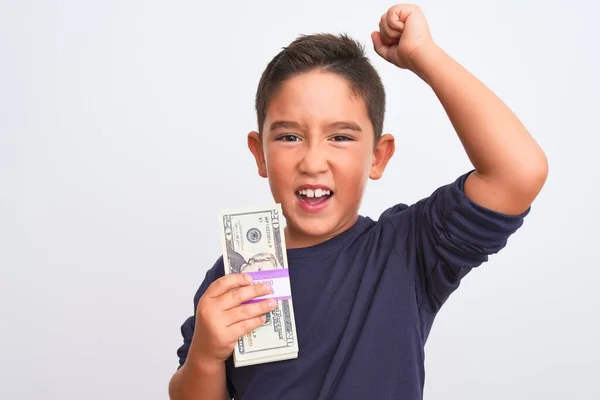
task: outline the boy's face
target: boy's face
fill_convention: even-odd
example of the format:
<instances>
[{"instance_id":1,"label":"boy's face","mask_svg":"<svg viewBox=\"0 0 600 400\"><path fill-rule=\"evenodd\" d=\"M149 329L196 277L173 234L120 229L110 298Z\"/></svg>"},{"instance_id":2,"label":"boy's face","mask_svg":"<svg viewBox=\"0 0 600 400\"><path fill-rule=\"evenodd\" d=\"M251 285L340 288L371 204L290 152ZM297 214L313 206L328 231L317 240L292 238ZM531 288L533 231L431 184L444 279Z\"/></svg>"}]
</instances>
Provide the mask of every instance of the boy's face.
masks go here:
<instances>
[{"instance_id":1,"label":"boy's face","mask_svg":"<svg viewBox=\"0 0 600 400\"><path fill-rule=\"evenodd\" d=\"M394 141L392 135L383 135L377 146L374 146L374 133L363 99L355 96L344 78L328 72L314 71L296 76L286 81L270 102L261 138L257 132L251 132L248 137L249 147L256 159L260 175L268 178L274 200L281 205L288 224L286 236L289 247L302 247L316 244L329 239L351 227L356 220L363 192L368 178L379 179L394 150Z\"/></svg>"}]
</instances>

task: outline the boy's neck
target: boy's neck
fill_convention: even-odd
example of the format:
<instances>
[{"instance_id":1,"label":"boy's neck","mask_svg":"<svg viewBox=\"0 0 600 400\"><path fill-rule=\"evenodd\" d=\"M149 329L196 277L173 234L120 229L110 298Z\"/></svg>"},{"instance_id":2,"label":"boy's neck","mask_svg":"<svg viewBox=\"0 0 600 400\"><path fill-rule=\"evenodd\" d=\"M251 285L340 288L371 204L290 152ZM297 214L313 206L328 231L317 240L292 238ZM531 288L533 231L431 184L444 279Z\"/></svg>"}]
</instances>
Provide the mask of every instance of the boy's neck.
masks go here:
<instances>
[{"instance_id":1,"label":"boy's neck","mask_svg":"<svg viewBox=\"0 0 600 400\"><path fill-rule=\"evenodd\" d=\"M286 244L287 249L305 248L318 245L332 239L351 228L358 220L358 213L341 226L330 233L323 235L315 236L317 235L310 235L300 231L289 225L286 226L284 231Z\"/></svg>"}]
</instances>

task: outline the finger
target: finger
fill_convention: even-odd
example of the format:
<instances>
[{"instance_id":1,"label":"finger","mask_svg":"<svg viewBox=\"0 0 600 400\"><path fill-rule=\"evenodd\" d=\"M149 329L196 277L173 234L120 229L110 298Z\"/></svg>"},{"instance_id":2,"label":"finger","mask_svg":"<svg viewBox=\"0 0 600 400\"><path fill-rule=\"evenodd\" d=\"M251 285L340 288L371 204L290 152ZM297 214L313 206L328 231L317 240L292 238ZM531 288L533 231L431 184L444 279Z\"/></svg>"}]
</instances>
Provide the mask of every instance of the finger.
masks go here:
<instances>
[{"instance_id":1,"label":"finger","mask_svg":"<svg viewBox=\"0 0 600 400\"><path fill-rule=\"evenodd\" d=\"M262 315L274 310L277 306L277 302L272 299L267 299L254 303L246 304L242 304L238 306L227 311L226 316L227 322L227 326L229 326L244 320L251 319Z\"/></svg>"},{"instance_id":2,"label":"finger","mask_svg":"<svg viewBox=\"0 0 600 400\"><path fill-rule=\"evenodd\" d=\"M386 58L390 46L384 44L382 41L380 32L374 32L371 34L372 42L373 40L374 49L381 57Z\"/></svg>"},{"instance_id":3,"label":"finger","mask_svg":"<svg viewBox=\"0 0 600 400\"><path fill-rule=\"evenodd\" d=\"M421 8L419 6L412 4L398 4L398 5L391 7L388 11L389 14L394 14L400 22L404 23L410 15L414 12L421 12Z\"/></svg>"},{"instance_id":4,"label":"finger","mask_svg":"<svg viewBox=\"0 0 600 400\"><path fill-rule=\"evenodd\" d=\"M249 286L252 282L252 276L245 274L230 274L222 277L214 281L205 292L206 296L213 298L218 297L231 290L237 288L241 286Z\"/></svg>"},{"instance_id":5,"label":"finger","mask_svg":"<svg viewBox=\"0 0 600 400\"><path fill-rule=\"evenodd\" d=\"M233 342L263 325L266 320L266 316L262 315L249 319L244 320L231 325L228 329L231 335L234 336L230 338Z\"/></svg>"},{"instance_id":6,"label":"finger","mask_svg":"<svg viewBox=\"0 0 600 400\"><path fill-rule=\"evenodd\" d=\"M219 304L218 308L222 310L228 310L248 301L267 294L271 293L272 288L269 284L261 284L251 285L243 287L239 287L221 295L217 300Z\"/></svg>"},{"instance_id":7,"label":"finger","mask_svg":"<svg viewBox=\"0 0 600 400\"><path fill-rule=\"evenodd\" d=\"M388 20L387 14L384 14L381 19L379 25L380 32L382 37L382 42L387 45L392 45L398 42L401 32L395 30L389 25Z\"/></svg>"},{"instance_id":8,"label":"finger","mask_svg":"<svg viewBox=\"0 0 600 400\"><path fill-rule=\"evenodd\" d=\"M397 32L399 38L405 27L404 20L401 19L402 9L396 11L394 8L390 8L385 16L386 23L392 31Z\"/></svg>"}]
</instances>

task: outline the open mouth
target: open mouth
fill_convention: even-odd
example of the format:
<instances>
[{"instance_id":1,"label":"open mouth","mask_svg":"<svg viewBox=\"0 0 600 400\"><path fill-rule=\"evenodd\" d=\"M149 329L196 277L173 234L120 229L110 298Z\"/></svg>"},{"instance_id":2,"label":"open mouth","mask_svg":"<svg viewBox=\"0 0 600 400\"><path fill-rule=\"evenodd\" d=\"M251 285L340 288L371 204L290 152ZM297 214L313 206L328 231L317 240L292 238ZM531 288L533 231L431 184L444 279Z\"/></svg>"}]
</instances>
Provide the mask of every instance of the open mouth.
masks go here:
<instances>
[{"instance_id":1,"label":"open mouth","mask_svg":"<svg viewBox=\"0 0 600 400\"><path fill-rule=\"evenodd\" d=\"M325 202L333 196L334 192L328 189L322 188L311 189L310 187L306 189L301 189L296 192L296 196L298 197L301 202L311 205L317 205Z\"/></svg>"}]
</instances>

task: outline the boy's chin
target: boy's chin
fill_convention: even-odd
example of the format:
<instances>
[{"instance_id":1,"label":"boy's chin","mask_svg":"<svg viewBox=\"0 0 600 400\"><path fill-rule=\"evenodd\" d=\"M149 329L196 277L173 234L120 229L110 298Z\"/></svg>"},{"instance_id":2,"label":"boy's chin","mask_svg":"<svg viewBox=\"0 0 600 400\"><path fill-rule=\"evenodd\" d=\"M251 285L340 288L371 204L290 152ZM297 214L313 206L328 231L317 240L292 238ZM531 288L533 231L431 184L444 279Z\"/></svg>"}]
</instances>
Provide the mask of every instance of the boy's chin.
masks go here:
<instances>
[{"instance_id":1,"label":"boy's chin","mask_svg":"<svg viewBox=\"0 0 600 400\"><path fill-rule=\"evenodd\" d=\"M288 221L288 228L290 231L290 237L295 243L290 243L293 245L302 245L302 243L312 245L321 243L334 237L351 226L351 223L345 223L337 218L304 218L296 216ZM353 220L348 222L355 222Z\"/></svg>"}]
</instances>

